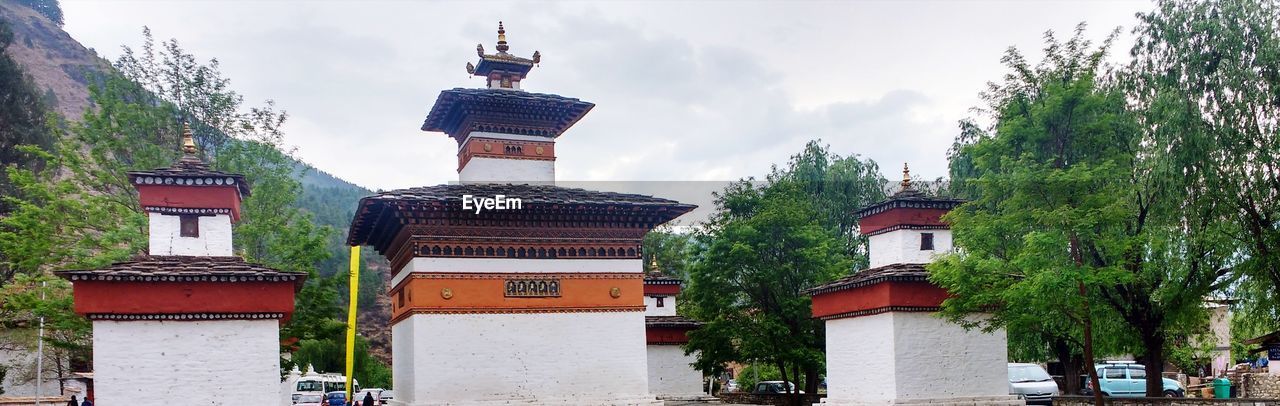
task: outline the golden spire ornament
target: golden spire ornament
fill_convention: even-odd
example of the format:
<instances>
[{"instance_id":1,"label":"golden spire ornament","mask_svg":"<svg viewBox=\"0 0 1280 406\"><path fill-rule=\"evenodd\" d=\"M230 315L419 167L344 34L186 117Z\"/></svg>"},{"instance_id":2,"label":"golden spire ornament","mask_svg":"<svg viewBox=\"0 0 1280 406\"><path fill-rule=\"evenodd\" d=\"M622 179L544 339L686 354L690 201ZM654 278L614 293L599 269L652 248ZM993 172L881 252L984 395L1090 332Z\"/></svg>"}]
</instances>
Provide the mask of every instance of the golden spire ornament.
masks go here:
<instances>
[{"instance_id":1,"label":"golden spire ornament","mask_svg":"<svg viewBox=\"0 0 1280 406\"><path fill-rule=\"evenodd\" d=\"M498 39L496 48L499 52L505 54L509 47L506 38L505 34L505 30L501 21L499 21L498 30Z\"/></svg>"},{"instance_id":2,"label":"golden spire ornament","mask_svg":"<svg viewBox=\"0 0 1280 406\"><path fill-rule=\"evenodd\" d=\"M182 148L184 155L196 155L197 150L192 131L188 123L184 122L183 125Z\"/></svg>"},{"instance_id":3,"label":"golden spire ornament","mask_svg":"<svg viewBox=\"0 0 1280 406\"><path fill-rule=\"evenodd\" d=\"M903 172L903 179L901 182L901 188L903 191L910 190L912 186L911 181L908 164L904 161Z\"/></svg>"}]
</instances>

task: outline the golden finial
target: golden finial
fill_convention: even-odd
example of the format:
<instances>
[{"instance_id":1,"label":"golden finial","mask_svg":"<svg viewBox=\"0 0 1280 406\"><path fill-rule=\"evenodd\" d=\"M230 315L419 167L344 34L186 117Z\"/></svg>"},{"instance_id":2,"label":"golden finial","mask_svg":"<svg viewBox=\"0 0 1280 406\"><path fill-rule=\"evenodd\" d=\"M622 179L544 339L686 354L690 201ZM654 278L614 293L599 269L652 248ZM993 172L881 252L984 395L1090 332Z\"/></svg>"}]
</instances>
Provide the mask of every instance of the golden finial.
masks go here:
<instances>
[{"instance_id":1,"label":"golden finial","mask_svg":"<svg viewBox=\"0 0 1280 406\"><path fill-rule=\"evenodd\" d=\"M903 179L901 183L902 190L911 190L911 179L908 164L904 161L903 174Z\"/></svg>"},{"instance_id":2,"label":"golden finial","mask_svg":"<svg viewBox=\"0 0 1280 406\"><path fill-rule=\"evenodd\" d=\"M505 30L501 21L499 21L498 32L498 39L496 49L501 53L505 53L509 49L506 38L505 34Z\"/></svg>"},{"instance_id":3,"label":"golden finial","mask_svg":"<svg viewBox=\"0 0 1280 406\"><path fill-rule=\"evenodd\" d=\"M652 272L659 272L659 268L657 262L656 255L655 255L651 257L651 259L649 269Z\"/></svg>"},{"instance_id":4,"label":"golden finial","mask_svg":"<svg viewBox=\"0 0 1280 406\"><path fill-rule=\"evenodd\" d=\"M196 146L194 142L193 135L188 123L184 122L183 125L182 150L185 155L195 155L197 152Z\"/></svg>"}]
</instances>

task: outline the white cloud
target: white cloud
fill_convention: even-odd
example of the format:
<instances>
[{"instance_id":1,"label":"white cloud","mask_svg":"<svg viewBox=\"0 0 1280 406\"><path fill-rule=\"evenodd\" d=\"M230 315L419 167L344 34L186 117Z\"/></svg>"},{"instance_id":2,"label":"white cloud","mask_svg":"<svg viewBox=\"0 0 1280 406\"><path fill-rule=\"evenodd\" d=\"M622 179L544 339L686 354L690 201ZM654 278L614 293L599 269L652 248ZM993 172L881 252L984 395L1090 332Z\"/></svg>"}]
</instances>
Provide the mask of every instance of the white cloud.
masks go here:
<instances>
[{"instance_id":1,"label":"white cloud","mask_svg":"<svg viewBox=\"0 0 1280 406\"><path fill-rule=\"evenodd\" d=\"M1036 50L1045 29L1066 33L1080 20L1092 22L1091 36L1102 38L1114 26L1131 24L1133 13L1150 7L1146 2L713 2L515 3L481 2L229 2L63 1L68 31L80 41L112 58L121 44L137 45L142 25L149 25L158 38L176 37L190 51L203 58L217 57L236 88L252 101L272 98L291 114L287 141L298 146L301 158L324 170L367 187L386 189L443 183L456 179L455 143L442 134L420 132L418 127L441 89L483 86L462 69L479 41L492 50L496 20L505 19L513 52L524 55L540 49L544 60L523 85L529 90L580 98L598 105L585 119L559 139L557 170L563 180L725 180L766 173L770 165L783 163L809 139L821 138L841 154L859 154L876 160L891 173L905 160L926 179L945 175L945 150L985 82L1001 77L1000 54L1010 45Z\"/></svg>"}]
</instances>

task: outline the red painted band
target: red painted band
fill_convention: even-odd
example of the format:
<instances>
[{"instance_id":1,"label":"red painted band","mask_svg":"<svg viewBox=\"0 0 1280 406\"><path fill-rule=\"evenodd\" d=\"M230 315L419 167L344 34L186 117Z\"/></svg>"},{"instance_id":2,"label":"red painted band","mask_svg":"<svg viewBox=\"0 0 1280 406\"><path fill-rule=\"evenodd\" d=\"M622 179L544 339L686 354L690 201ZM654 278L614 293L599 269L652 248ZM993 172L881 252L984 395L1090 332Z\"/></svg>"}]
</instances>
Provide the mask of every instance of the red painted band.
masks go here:
<instances>
[{"instance_id":1,"label":"red painted band","mask_svg":"<svg viewBox=\"0 0 1280 406\"><path fill-rule=\"evenodd\" d=\"M233 223L240 219L240 199L239 191L235 185L221 186L195 186L151 185L143 184L135 185L139 193L139 200L142 207L152 206L161 207L196 208L217 208L230 209Z\"/></svg>"},{"instance_id":2,"label":"red painted band","mask_svg":"<svg viewBox=\"0 0 1280 406\"><path fill-rule=\"evenodd\" d=\"M895 208L883 212L861 218L859 222L859 232L863 234L869 234L884 228L900 225L939 226L948 226L940 218L950 210L945 209Z\"/></svg>"},{"instance_id":3,"label":"red painted band","mask_svg":"<svg viewBox=\"0 0 1280 406\"><path fill-rule=\"evenodd\" d=\"M284 313L286 321L294 310L294 282L238 282L230 283L208 282L126 282L104 281L76 281L73 289L75 311L79 314L179 314L206 313Z\"/></svg>"},{"instance_id":4,"label":"red painted band","mask_svg":"<svg viewBox=\"0 0 1280 406\"><path fill-rule=\"evenodd\" d=\"M814 295L812 299L812 317L820 318L872 309L894 307L937 307L948 297L947 292L942 288L926 282L899 282L887 281L867 286Z\"/></svg>"}]
</instances>

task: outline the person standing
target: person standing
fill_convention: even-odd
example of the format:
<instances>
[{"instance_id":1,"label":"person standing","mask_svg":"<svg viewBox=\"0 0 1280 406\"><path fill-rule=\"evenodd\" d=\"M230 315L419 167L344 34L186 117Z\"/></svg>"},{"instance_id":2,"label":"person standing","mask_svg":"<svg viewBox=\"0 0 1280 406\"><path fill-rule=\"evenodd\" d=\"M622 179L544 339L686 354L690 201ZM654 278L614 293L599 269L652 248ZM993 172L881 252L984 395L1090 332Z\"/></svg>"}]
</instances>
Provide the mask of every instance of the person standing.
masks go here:
<instances>
[{"instance_id":1,"label":"person standing","mask_svg":"<svg viewBox=\"0 0 1280 406\"><path fill-rule=\"evenodd\" d=\"M67 404L67 406L79 406L79 401L78 403L77 398L74 394L70 399Z\"/></svg>"},{"instance_id":2,"label":"person standing","mask_svg":"<svg viewBox=\"0 0 1280 406\"><path fill-rule=\"evenodd\" d=\"M374 406L374 399L372 393L373 392L366 392L366 394L362 401L362 405L360 406Z\"/></svg>"}]
</instances>

